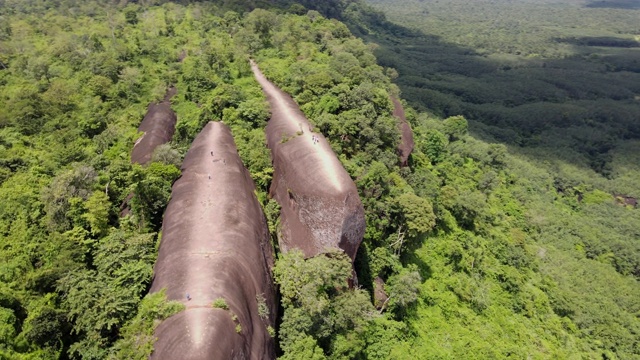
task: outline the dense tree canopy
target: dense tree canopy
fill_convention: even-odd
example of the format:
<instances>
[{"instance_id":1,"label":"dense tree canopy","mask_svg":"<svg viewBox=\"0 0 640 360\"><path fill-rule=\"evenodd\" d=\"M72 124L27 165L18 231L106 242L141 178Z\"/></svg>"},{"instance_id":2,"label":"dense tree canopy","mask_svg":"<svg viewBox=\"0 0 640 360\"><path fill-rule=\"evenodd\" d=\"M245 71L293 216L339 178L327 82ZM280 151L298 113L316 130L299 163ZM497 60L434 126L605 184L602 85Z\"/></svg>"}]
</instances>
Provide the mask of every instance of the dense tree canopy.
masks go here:
<instances>
[{"instance_id":1,"label":"dense tree canopy","mask_svg":"<svg viewBox=\"0 0 640 360\"><path fill-rule=\"evenodd\" d=\"M267 196L273 171L263 132L270 110L248 66L253 57L270 80L292 95L318 131L322 132L356 183L366 211L367 230L355 262L359 286L348 288L351 265L345 254L332 253L305 260L298 251L279 255L275 270L284 312L275 333L283 359L391 359L436 358L585 358L640 359L638 344L640 297L640 218L630 199L640 196L636 180L640 174L637 140L604 139L579 127L570 127L577 139L587 139L584 152L607 153L608 178L593 170L580 154L554 158L552 151L485 142L476 136L483 127L437 89L466 94L468 104L490 97L529 109L516 114L524 135L539 124L528 117L567 111L569 123L575 111L592 111L579 76L566 86L577 94L575 101L556 101L549 107L470 85L424 77L406 78L403 68L389 69L392 47L364 42L350 33L378 35L390 41L416 33L386 22L384 16L358 1L286 1L138 2L6 0L0 2L0 293L0 358L101 358L144 359L152 349L154 325L181 309L161 294L147 296L163 214L173 181L180 175L181 158L204 123L221 119L231 128L240 154L256 183L274 240L277 236L279 207ZM171 84L179 90L170 104L179 116L174 141L157 149L149 165L132 165L129 157L148 103L161 100ZM419 112L404 104L417 143L407 167L400 167L396 149L400 137L390 97L406 95L428 112ZM629 103L610 114L595 112L592 120L616 129L615 120L636 116L635 104ZM636 87L621 76L621 86L603 87L601 93L626 99ZM516 95L545 93L534 77ZM121 204L132 193L130 214L121 218ZM427 93L428 102L412 91L411 81ZM373 295L382 291L387 297L378 304ZM390 82L398 74L403 91Z\"/></svg>"}]
</instances>

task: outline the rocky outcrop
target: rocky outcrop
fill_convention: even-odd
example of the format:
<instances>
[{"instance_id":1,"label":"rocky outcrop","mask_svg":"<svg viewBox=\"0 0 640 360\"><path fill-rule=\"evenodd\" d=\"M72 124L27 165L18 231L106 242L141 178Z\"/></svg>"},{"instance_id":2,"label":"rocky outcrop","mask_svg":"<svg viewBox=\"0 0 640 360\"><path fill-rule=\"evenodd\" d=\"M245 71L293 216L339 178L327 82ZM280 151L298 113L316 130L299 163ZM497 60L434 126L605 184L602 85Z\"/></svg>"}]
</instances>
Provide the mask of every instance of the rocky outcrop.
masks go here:
<instances>
[{"instance_id":1,"label":"rocky outcrop","mask_svg":"<svg viewBox=\"0 0 640 360\"><path fill-rule=\"evenodd\" d=\"M173 136L177 119L176 115L170 107L170 100L177 92L176 88L172 86L168 89L162 102L149 104L147 112L137 130L144 133L135 143L131 155L131 162L145 165L151 161L153 153L158 146L170 142ZM129 193L120 206L120 218L130 214L131 210L130 204L135 193Z\"/></svg>"},{"instance_id":2,"label":"rocky outcrop","mask_svg":"<svg viewBox=\"0 0 640 360\"><path fill-rule=\"evenodd\" d=\"M402 105L398 99L394 97L391 97L394 106L393 115L397 118L398 122L398 127L401 133L401 137L400 142L397 149L400 159L401 166L408 166L408 159L414 147L413 132L410 125L406 119L405 113Z\"/></svg>"},{"instance_id":3,"label":"rocky outcrop","mask_svg":"<svg viewBox=\"0 0 640 360\"><path fill-rule=\"evenodd\" d=\"M182 175L173 186L171 199L165 212L158 258L154 270L155 275L150 292L156 292L165 287L168 299L182 301L187 309L167 319L156 328L157 339L151 359L275 359L275 345L266 327L275 325L276 307L274 287L270 272L274 260L265 217L254 193L255 187L250 175L241 161L229 129L221 123L208 123L196 138L186 156L182 166Z\"/></svg>"},{"instance_id":4,"label":"rocky outcrop","mask_svg":"<svg viewBox=\"0 0 640 360\"><path fill-rule=\"evenodd\" d=\"M364 210L354 183L334 153L322 134L313 132L310 124L291 97L267 80L253 61L250 65L271 106L271 117L266 128L268 146L271 150L274 172L270 193L281 206L281 223L279 243L281 250L286 251L295 248L301 249L307 257L312 257L333 248L342 249L353 260L364 235L365 225Z\"/></svg>"},{"instance_id":5,"label":"rocky outcrop","mask_svg":"<svg viewBox=\"0 0 640 360\"><path fill-rule=\"evenodd\" d=\"M132 163L146 164L151 161L154 150L160 145L167 143L172 139L175 129L177 118L170 106L170 100L176 93L176 89L172 86L167 92L163 101L159 103L153 103L149 105L145 116L138 129L143 135L135 143L131 156Z\"/></svg>"}]
</instances>

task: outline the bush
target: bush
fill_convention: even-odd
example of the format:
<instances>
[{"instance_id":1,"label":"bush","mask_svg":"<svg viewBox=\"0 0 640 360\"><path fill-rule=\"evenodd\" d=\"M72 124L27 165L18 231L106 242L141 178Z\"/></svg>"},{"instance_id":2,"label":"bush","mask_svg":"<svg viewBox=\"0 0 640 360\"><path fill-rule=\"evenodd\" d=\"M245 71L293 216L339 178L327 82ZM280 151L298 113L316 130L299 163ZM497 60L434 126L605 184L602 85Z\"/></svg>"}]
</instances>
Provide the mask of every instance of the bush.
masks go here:
<instances>
[{"instance_id":1,"label":"bush","mask_svg":"<svg viewBox=\"0 0 640 360\"><path fill-rule=\"evenodd\" d=\"M217 308L225 310L229 310L229 307L225 299L223 298L218 298L213 301L212 306L213 308Z\"/></svg>"}]
</instances>

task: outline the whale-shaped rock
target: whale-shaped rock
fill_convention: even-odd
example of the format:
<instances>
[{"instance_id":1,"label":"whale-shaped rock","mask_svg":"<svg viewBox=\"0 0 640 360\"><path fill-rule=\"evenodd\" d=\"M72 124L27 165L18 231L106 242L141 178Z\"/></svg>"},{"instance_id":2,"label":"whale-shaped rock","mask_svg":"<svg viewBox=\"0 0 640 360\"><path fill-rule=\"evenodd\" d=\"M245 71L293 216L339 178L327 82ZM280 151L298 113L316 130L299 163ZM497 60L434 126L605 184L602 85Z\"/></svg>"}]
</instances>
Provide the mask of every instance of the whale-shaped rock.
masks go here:
<instances>
[{"instance_id":1,"label":"whale-shaped rock","mask_svg":"<svg viewBox=\"0 0 640 360\"><path fill-rule=\"evenodd\" d=\"M131 159L132 163L146 164L151 161L154 150L160 145L170 142L174 134L177 120L177 116L171 108L170 99L176 92L175 88L171 87L167 92L163 101L159 103L153 103L149 104L146 114L138 128L143 134L136 142L131 154Z\"/></svg>"},{"instance_id":2,"label":"whale-shaped rock","mask_svg":"<svg viewBox=\"0 0 640 360\"><path fill-rule=\"evenodd\" d=\"M307 258L335 249L342 249L353 261L363 237L365 229L364 209L355 184L338 159L324 136L320 133L314 132L311 125L292 98L269 81L261 72L253 60L251 64L255 76L267 98L271 108L271 117L266 128L268 146L271 150L274 172L270 193L281 206L279 246L281 250L286 251L295 248L302 250Z\"/></svg>"},{"instance_id":3,"label":"whale-shaped rock","mask_svg":"<svg viewBox=\"0 0 640 360\"><path fill-rule=\"evenodd\" d=\"M131 162L146 165L152 160L152 156L156 148L161 145L170 142L174 133L177 120L177 116L170 106L170 99L175 95L177 91L175 87L169 87L162 102L149 104L146 114L138 129L143 134L135 143L131 155ZM131 192L123 201L120 206L120 216L123 217L130 214L131 210L130 203L135 193Z\"/></svg>"},{"instance_id":4,"label":"whale-shaped rock","mask_svg":"<svg viewBox=\"0 0 640 360\"><path fill-rule=\"evenodd\" d=\"M265 217L254 193L255 185L240 158L229 129L223 123L209 122L195 139L186 156L182 166L182 175L173 185L171 199L165 212L158 258L154 268L154 278L150 292L158 292L165 287L168 300L182 301L187 309L170 317L155 329L156 342L150 359L252 359L259 360L275 358L275 343L267 328L275 326L276 311L275 290L271 274L273 263L273 253ZM222 298L226 305L220 306Z\"/></svg>"}]
</instances>

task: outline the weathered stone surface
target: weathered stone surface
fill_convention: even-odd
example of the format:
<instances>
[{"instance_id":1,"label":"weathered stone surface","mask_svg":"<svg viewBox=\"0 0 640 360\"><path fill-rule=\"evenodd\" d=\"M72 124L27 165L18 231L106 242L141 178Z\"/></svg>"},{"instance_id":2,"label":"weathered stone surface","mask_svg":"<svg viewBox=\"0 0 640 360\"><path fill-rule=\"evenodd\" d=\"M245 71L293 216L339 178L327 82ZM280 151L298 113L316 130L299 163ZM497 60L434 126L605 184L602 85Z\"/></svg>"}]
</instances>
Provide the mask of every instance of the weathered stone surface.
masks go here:
<instances>
[{"instance_id":1,"label":"weathered stone surface","mask_svg":"<svg viewBox=\"0 0 640 360\"><path fill-rule=\"evenodd\" d=\"M275 359L274 341L267 332L267 326L274 326L276 313L275 291L270 271L273 265L273 256L266 220L254 193L255 187L250 175L239 158L235 144L229 130L223 123L212 123L207 124L194 141L183 162L182 175L173 186L172 196L164 217L162 237L151 292L156 292L165 287L168 299L182 301L188 309L165 320L156 330L157 341L151 359ZM212 302L220 297L225 300L230 310L213 309ZM261 317L257 297L263 299L270 315ZM237 320L232 320L232 314L237 315ZM186 298L187 292L191 299Z\"/></svg>"},{"instance_id":2,"label":"weathered stone surface","mask_svg":"<svg viewBox=\"0 0 640 360\"><path fill-rule=\"evenodd\" d=\"M272 115L266 129L268 145L271 151L274 168L274 176L270 190L271 196L275 198L281 206L281 228L280 247L284 252L294 248L301 249L308 258L335 248L343 249L353 261L364 234L365 226L364 209L354 183L321 133L314 133L310 124L291 97L267 80L253 61L251 67L271 106Z\"/></svg>"},{"instance_id":3,"label":"weathered stone surface","mask_svg":"<svg viewBox=\"0 0 640 360\"><path fill-rule=\"evenodd\" d=\"M399 100L394 97L391 97L394 107L393 115L398 119L398 127L401 133L401 139L398 145L398 152L400 159L401 166L408 166L408 159L414 147L413 132L410 125L406 119L405 113L402 105Z\"/></svg>"},{"instance_id":4,"label":"weathered stone surface","mask_svg":"<svg viewBox=\"0 0 640 360\"><path fill-rule=\"evenodd\" d=\"M148 106L148 110L139 127L138 130L144 133L135 143L131 156L131 161L134 163L145 164L151 161L154 150L160 145L167 143L172 139L175 129L177 118L170 106L170 99L176 92L176 88L172 87L168 89L163 101L159 103L153 103Z\"/></svg>"}]
</instances>

